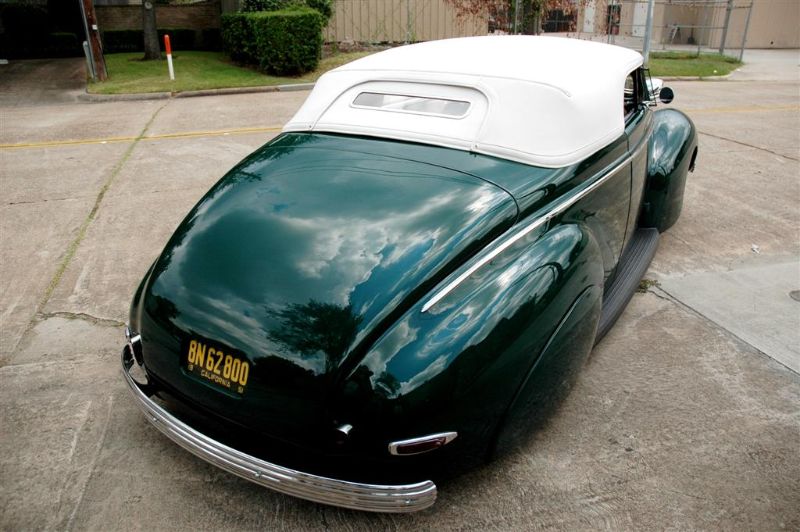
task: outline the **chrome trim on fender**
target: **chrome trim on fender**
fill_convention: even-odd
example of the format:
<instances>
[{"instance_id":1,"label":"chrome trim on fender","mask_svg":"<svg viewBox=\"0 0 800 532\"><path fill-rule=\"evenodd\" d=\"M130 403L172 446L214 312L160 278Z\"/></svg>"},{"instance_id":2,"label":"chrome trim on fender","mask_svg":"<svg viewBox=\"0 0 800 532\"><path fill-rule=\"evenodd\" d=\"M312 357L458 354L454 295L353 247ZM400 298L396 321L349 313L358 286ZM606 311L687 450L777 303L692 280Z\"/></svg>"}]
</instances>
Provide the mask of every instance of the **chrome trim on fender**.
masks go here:
<instances>
[{"instance_id":1,"label":"chrome trim on fender","mask_svg":"<svg viewBox=\"0 0 800 532\"><path fill-rule=\"evenodd\" d=\"M640 146L634 153L626 156L623 160L606 171L604 175L579 192L557 204L550 212L526 224L513 233L496 241L495 247L487 252L464 271L440 289L423 305L421 312L425 313L466 279L492 260L509 247L522 238L563 212L600 186L613 176L623 167L631 162L638 154L642 147Z\"/></svg>"},{"instance_id":2,"label":"chrome trim on fender","mask_svg":"<svg viewBox=\"0 0 800 532\"><path fill-rule=\"evenodd\" d=\"M390 454L400 456L411 456L415 454L420 454L434 449L413 453L399 453L397 448L401 447L424 443L439 440L443 440L441 446L443 446L451 442L458 436L458 432L444 432L415 438L391 442L388 447Z\"/></svg>"},{"instance_id":3,"label":"chrome trim on fender","mask_svg":"<svg viewBox=\"0 0 800 532\"><path fill-rule=\"evenodd\" d=\"M324 504L365 511L402 513L418 511L430 507L436 501L437 489L432 481L401 485L385 485L367 484L327 478L286 468L243 453L214 440L187 425L168 412L144 393L139 385L134 382L128 371L131 362L128 350L124 348L122 363L124 377L139 407L151 423L174 442L195 455L218 467L252 482L285 494Z\"/></svg>"}]
</instances>

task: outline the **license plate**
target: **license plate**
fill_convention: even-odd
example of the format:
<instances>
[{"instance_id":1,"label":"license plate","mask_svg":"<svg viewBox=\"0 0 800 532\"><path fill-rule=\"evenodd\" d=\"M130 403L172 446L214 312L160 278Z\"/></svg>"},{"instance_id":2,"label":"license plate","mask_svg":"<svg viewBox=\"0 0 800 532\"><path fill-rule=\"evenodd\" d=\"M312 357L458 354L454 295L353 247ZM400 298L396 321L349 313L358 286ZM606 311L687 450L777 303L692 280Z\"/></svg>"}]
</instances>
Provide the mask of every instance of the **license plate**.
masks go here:
<instances>
[{"instance_id":1,"label":"license plate","mask_svg":"<svg viewBox=\"0 0 800 532\"><path fill-rule=\"evenodd\" d=\"M243 355L222 345L204 340L191 339L185 347L183 360L187 371L203 380L240 395L244 393L248 381L250 368L248 362Z\"/></svg>"}]
</instances>

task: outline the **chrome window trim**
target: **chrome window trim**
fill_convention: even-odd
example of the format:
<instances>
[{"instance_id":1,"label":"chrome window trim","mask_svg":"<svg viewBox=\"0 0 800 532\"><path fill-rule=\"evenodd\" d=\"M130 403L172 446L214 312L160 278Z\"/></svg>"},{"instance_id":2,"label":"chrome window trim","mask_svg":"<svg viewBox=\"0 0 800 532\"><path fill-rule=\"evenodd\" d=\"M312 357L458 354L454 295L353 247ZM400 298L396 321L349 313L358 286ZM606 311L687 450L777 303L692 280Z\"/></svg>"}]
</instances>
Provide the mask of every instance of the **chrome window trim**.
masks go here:
<instances>
[{"instance_id":1,"label":"chrome window trim","mask_svg":"<svg viewBox=\"0 0 800 532\"><path fill-rule=\"evenodd\" d=\"M495 241L492 248L487 251L467 269L439 289L422 307L421 312L424 313L446 296L466 279L495 258L502 252L522 238L560 214L598 188L617 173L621 169L635 158L647 143L642 143L634 153L626 155L621 162L609 167L602 176L585 188L557 204L546 214L537 218L508 235Z\"/></svg>"},{"instance_id":2,"label":"chrome window trim","mask_svg":"<svg viewBox=\"0 0 800 532\"><path fill-rule=\"evenodd\" d=\"M141 385L137 385L128 373L133 362L127 348L122 353L123 374L138 406L151 424L180 446L204 460L218 467L252 482L285 494L324 504L365 511L378 512L404 513L422 510L434 504L437 494L436 484L429 480L410 484L390 485L370 484L333 479L295 470L268 462L241 452L216 441L186 424L168 412L142 391Z\"/></svg>"}]
</instances>

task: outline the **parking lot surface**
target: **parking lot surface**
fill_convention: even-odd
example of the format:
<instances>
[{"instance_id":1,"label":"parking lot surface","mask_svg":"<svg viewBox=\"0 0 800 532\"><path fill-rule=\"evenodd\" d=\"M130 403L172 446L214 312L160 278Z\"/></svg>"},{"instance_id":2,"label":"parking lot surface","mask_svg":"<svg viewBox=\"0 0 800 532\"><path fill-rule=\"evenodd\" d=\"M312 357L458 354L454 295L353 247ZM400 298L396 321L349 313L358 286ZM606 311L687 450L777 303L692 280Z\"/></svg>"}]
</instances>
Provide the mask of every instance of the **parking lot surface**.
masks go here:
<instances>
[{"instance_id":1,"label":"parking lot surface","mask_svg":"<svg viewBox=\"0 0 800 532\"><path fill-rule=\"evenodd\" d=\"M647 278L653 281L647 291L637 294L613 330L595 349L572 392L554 416L518 452L442 485L435 507L414 515L374 515L321 506L273 493L214 468L179 448L148 424L132 402L118 368L128 305L137 284L185 213L227 169L275 135L307 96L306 91L162 100L82 103L55 98L0 98L0 512L2 529L375 529L713 529L800 530L800 303L789 294L800 289L800 114L797 78L772 81L675 82L675 107L686 110L700 130L700 157L688 181L683 216L663 238Z\"/></svg>"}]
</instances>

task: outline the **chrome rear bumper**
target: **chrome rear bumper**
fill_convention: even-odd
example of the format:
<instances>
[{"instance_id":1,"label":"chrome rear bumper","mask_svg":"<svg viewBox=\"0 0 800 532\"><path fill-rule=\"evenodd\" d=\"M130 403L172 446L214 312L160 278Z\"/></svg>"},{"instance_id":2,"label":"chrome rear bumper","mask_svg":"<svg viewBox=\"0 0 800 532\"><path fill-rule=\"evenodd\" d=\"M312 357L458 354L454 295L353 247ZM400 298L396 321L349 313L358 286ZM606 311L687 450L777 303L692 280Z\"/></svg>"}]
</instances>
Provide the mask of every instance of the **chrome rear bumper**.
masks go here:
<instances>
[{"instance_id":1,"label":"chrome rear bumper","mask_svg":"<svg viewBox=\"0 0 800 532\"><path fill-rule=\"evenodd\" d=\"M418 511L429 507L435 503L437 488L432 481L403 485L380 485L359 483L333 479L294 470L262 460L238 451L212 439L182 422L150 398L143 390L143 386L134 381L130 373L131 367L136 364L127 347L123 350L122 361L123 375L136 400L137 404L152 424L176 443L197 456L218 467L255 483L282 493L320 503L364 511L401 513Z\"/></svg>"}]
</instances>

